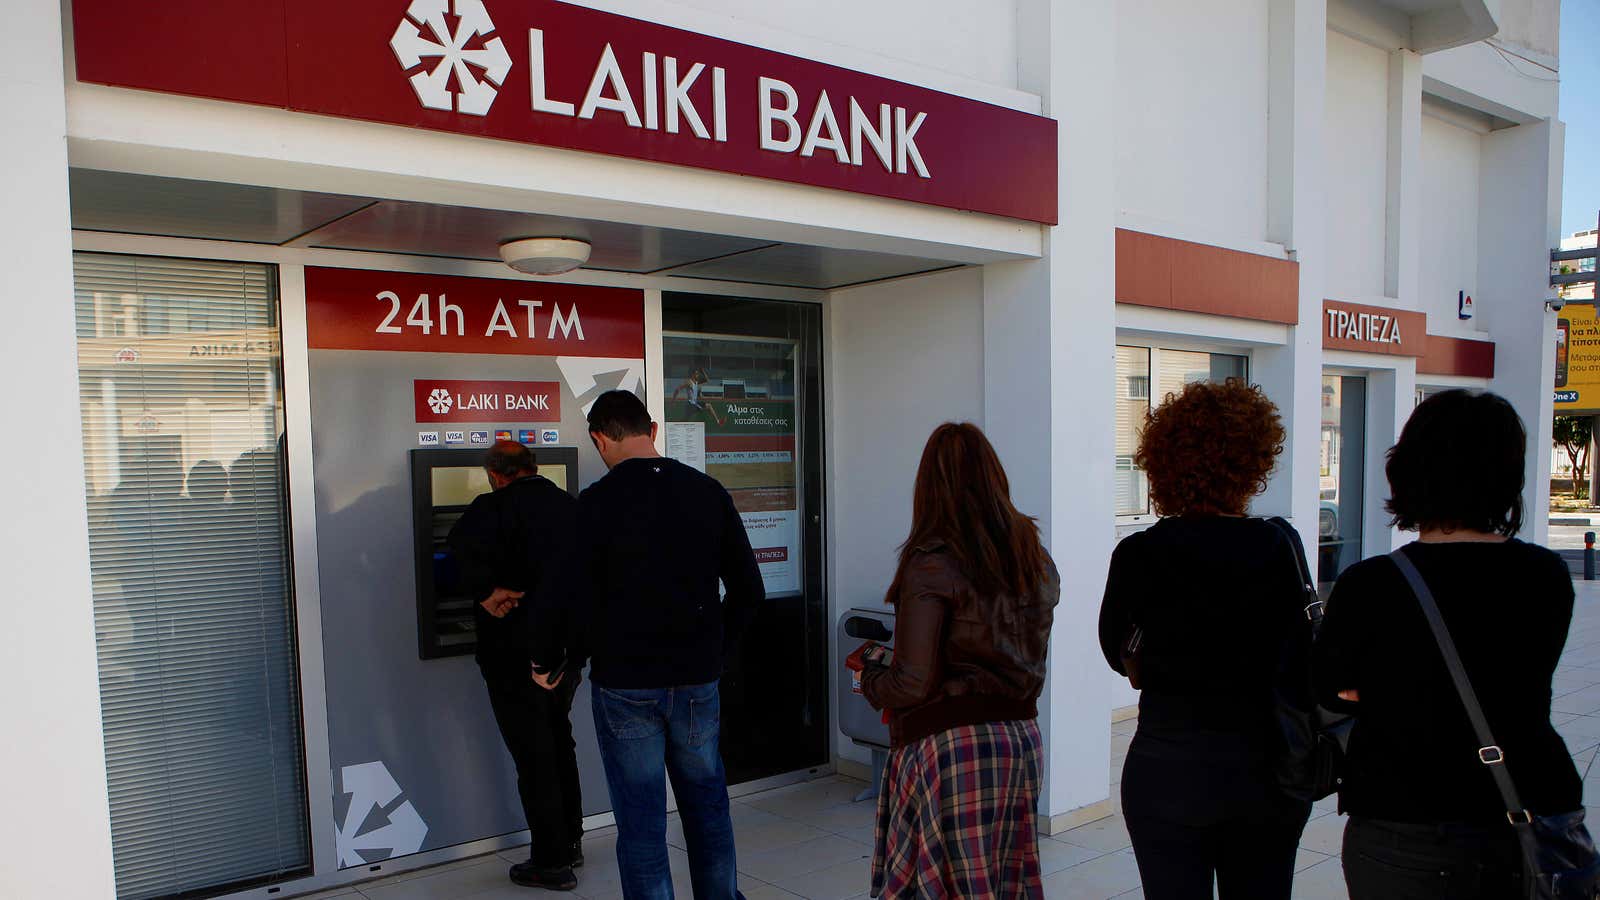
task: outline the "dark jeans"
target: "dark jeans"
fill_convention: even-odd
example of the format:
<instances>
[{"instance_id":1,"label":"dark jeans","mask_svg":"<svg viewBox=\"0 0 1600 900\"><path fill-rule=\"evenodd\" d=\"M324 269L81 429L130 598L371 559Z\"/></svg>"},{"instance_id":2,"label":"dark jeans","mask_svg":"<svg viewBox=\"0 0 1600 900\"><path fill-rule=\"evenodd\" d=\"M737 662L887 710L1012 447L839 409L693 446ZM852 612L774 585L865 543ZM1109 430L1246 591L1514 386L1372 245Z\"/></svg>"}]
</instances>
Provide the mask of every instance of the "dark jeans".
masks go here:
<instances>
[{"instance_id":1,"label":"dark jeans","mask_svg":"<svg viewBox=\"0 0 1600 900\"><path fill-rule=\"evenodd\" d=\"M610 689L594 684L592 694L596 730L618 831L617 854L625 900L671 900L674 894L667 853L665 776L670 777L684 828L695 900L743 900L738 892L734 840L723 764L719 750L720 706L717 682L665 689Z\"/></svg>"},{"instance_id":2,"label":"dark jeans","mask_svg":"<svg viewBox=\"0 0 1600 900\"><path fill-rule=\"evenodd\" d=\"M1522 862L1516 836L1509 825L1425 824L1399 823L1352 816L1346 826L1343 848L1343 867L1351 900L1519 900L1525 896L1522 887Z\"/></svg>"},{"instance_id":3,"label":"dark jeans","mask_svg":"<svg viewBox=\"0 0 1600 900\"><path fill-rule=\"evenodd\" d=\"M547 691L534 684L526 667L498 671L487 667L483 671L494 716L516 767L518 792L531 835L531 859L539 868L561 868L570 862L573 845L582 835L582 806L575 745L570 718L572 702L581 676L569 675L554 691Z\"/></svg>"},{"instance_id":4,"label":"dark jeans","mask_svg":"<svg viewBox=\"0 0 1600 900\"><path fill-rule=\"evenodd\" d=\"M1223 900L1290 900L1298 845L1311 805L1282 796L1268 774L1201 765L1191 761L1156 759L1129 752L1122 787L1124 814L1147 900L1211 900L1214 891Z\"/></svg>"}]
</instances>

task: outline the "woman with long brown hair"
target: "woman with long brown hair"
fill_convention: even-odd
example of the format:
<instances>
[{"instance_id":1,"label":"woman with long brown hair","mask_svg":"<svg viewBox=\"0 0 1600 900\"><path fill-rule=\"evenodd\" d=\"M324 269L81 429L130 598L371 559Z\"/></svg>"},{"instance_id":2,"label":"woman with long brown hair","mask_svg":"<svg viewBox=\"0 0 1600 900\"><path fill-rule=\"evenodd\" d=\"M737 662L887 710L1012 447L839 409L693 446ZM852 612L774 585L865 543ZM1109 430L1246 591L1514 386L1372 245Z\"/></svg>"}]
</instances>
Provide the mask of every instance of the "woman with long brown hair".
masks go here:
<instances>
[{"instance_id":1,"label":"woman with long brown hair","mask_svg":"<svg viewBox=\"0 0 1600 900\"><path fill-rule=\"evenodd\" d=\"M936 428L925 446L915 483L912 527L886 600L897 608L894 659L885 665L882 653L868 653L861 691L874 708L887 710L892 744L878 810L871 894L884 897L1037 897L1042 895L1035 818L1043 765L1036 704L1044 683L1046 652L1060 585L1055 567L1042 545L1035 522L1011 504L1008 479L992 446L975 425L947 423Z\"/></svg>"}]
</instances>

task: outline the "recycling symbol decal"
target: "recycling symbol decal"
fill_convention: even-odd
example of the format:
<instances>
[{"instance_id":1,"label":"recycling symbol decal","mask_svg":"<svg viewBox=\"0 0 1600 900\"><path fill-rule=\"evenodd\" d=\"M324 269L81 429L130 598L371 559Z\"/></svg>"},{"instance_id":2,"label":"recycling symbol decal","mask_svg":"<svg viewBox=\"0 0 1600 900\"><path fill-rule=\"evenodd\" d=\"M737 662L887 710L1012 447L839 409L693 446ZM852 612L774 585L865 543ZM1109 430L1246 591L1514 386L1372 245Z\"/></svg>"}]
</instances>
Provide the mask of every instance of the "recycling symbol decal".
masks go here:
<instances>
[{"instance_id":1,"label":"recycling symbol decal","mask_svg":"<svg viewBox=\"0 0 1600 900\"><path fill-rule=\"evenodd\" d=\"M481 0L413 0L389 44L401 65L424 108L481 116L487 115L512 66L511 56L498 36L491 37L496 28ZM458 23L453 33L445 14L452 9Z\"/></svg>"},{"instance_id":2,"label":"recycling symbol decal","mask_svg":"<svg viewBox=\"0 0 1600 900\"><path fill-rule=\"evenodd\" d=\"M430 393L427 399L428 404L433 413L441 416L449 413L453 405L453 399L448 390L441 388L435 388Z\"/></svg>"},{"instance_id":3,"label":"recycling symbol decal","mask_svg":"<svg viewBox=\"0 0 1600 900\"><path fill-rule=\"evenodd\" d=\"M346 868L417 853L422 849L428 827L409 799L392 806L403 792L382 761L341 767L339 793L350 797L350 802L342 821L336 824L336 847L340 868Z\"/></svg>"}]
</instances>

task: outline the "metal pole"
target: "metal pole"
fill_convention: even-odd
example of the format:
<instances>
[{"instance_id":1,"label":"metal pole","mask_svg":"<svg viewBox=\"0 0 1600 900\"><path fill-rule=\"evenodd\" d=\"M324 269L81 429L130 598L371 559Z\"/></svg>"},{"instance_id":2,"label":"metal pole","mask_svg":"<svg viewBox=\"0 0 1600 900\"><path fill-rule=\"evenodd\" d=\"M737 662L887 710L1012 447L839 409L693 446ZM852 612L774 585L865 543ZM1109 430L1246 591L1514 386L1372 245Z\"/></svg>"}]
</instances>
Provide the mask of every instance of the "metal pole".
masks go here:
<instances>
[{"instance_id":1,"label":"metal pole","mask_svg":"<svg viewBox=\"0 0 1600 900\"><path fill-rule=\"evenodd\" d=\"M1595 580L1596 574L1595 545L1596 534L1592 531L1585 532L1584 567L1584 580L1589 581Z\"/></svg>"}]
</instances>

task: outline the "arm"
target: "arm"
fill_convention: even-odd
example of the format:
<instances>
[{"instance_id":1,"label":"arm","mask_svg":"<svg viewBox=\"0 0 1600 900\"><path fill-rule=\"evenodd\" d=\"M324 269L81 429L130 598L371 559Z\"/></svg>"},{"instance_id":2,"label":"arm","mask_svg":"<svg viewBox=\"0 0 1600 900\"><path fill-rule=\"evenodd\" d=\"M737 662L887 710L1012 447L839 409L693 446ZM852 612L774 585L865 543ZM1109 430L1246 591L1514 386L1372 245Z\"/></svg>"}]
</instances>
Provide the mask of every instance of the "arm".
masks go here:
<instances>
[{"instance_id":1,"label":"arm","mask_svg":"<svg viewBox=\"0 0 1600 900\"><path fill-rule=\"evenodd\" d=\"M489 494L477 497L452 527L447 537L447 543L454 554L460 569L463 594L477 602L483 602L495 590L495 569L498 556L497 536L497 524Z\"/></svg>"},{"instance_id":2,"label":"arm","mask_svg":"<svg viewBox=\"0 0 1600 900\"><path fill-rule=\"evenodd\" d=\"M567 661L572 647L577 643L577 618L583 593L582 562L578 555L578 503L558 490L551 490L551 501L540 520L540 533L533 549L536 562L536 580L532 587L536 605L525 619L529 656L535 670L546 673L561 669Z\"/></svg>"},{"instance_id":3,"label":"arm","mask_svg":"<svg viewBox=\"0 0 1600 900\"><path fill-rule=\"evenodd\" d=\"M1119 674L1127 676L1120 656L1135 623L1135 609L1142 606L1142 585L1136 560L1139 535L1131 535L1116 546L1113 553L1108 574L1107 583L1099 618L1099 636L1103 654L1110 667Z\"/></svg>"},{"instance_id":4,"label":"arm","mask_svg":"<svg viewBox=\"0 0 1600 900\"><path fill-rule=\"evenodd\" d=\"M1364 629L1360 621L1359 597L1363 594L1359 576L1352 580L1352 573L1347 572L1338 579L1324 607L1324 619L1312 649L1312 668L1315 700L1332 711L1355 712L1359 707L1339 697L1340 692L1359 691L1362 687L1360 675L1359 655Z\"/></svg>"},{"instance_id":5,"label":"arm","mask_svg":"<svg viewBox=\"0 0 1600 900\"><path fill-rule=\"evenodd\" d=\"M723 604L724 647L733 648L757 614L765 596L764 582L743 522L729 494L719 486L718 491L723 505L719 573L725 589Z\"/></svg>"},{"instance_id":6,"label":"arm","mask_svg":"<svg viewBox=\"0 0 1600 900\"><path fill-rule=\"evenodd\" d=\"M922 554L911 562L915 569L907 574L906 585L898 602L895 630L895 654L891 666L869 666L862 676L862 694L875 709L894 709L914 706L926 700L939 682L939 664L946 618L951 598L949 573L944 568L949 564L938 556Z\"/></svg>"}]
</instances>

